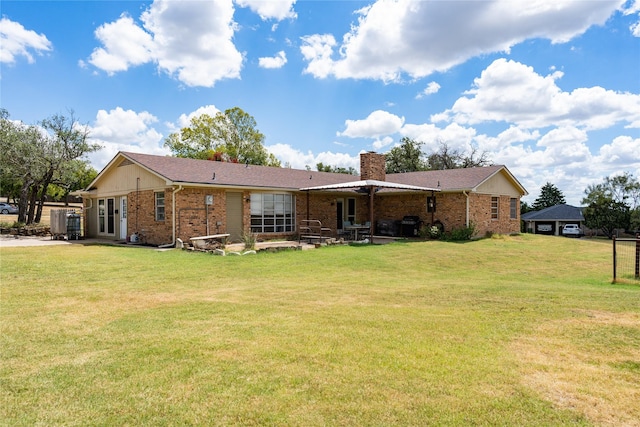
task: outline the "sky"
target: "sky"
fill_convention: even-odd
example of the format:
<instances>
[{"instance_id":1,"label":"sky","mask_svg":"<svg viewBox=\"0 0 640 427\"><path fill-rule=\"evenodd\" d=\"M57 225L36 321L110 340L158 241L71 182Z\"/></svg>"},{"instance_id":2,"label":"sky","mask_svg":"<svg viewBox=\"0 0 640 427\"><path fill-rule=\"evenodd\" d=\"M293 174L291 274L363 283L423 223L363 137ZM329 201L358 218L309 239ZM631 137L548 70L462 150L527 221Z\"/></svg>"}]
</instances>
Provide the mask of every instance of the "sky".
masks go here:
<instances>
[{"instance_id":1,"label":"sky","mask_svg":"<svg viewBox=\"0 0 640 427\"><path fill-rule=\"evenodd\" d=\"M569 204L579 206L588 186L628 171L640 180L640 0L516 0L432 1L384 0L370 1L242 0L56 1L2 0L0 7L0 104L13 119L32 125L55 114L73 115L102 149L88 157L98 172L120 151L167 155L164 138L188 125L192 117L238 107L254 117L265 138L265 147L287 167L315 169L317 163L359 169L359 152L387 153L405 137L421 142L427 155L444 145L463 153L485 153L491 163L505 165L530 193L523 200L531 204L547 182L557 186Z\"/></svg>"}]
</instances>

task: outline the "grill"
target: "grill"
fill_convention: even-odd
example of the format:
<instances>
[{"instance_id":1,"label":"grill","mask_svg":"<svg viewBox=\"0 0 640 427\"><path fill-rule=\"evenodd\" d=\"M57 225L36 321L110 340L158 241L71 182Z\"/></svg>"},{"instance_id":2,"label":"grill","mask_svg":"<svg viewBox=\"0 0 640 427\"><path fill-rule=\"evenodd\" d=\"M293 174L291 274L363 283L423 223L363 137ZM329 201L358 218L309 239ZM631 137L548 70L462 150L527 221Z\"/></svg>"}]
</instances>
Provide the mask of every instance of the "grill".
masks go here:
<instances>
[{"instance_id":1,"label":"grill","mask_svg":"<svg viewBox=\"0 0 640 427\"><path fill-rule=\"evenodd\" d=\"M418 216L404 216L401 222L402 236L407 237L414 237L419 235L419 229L422 222Z\"/></svg>"}]
</instances>

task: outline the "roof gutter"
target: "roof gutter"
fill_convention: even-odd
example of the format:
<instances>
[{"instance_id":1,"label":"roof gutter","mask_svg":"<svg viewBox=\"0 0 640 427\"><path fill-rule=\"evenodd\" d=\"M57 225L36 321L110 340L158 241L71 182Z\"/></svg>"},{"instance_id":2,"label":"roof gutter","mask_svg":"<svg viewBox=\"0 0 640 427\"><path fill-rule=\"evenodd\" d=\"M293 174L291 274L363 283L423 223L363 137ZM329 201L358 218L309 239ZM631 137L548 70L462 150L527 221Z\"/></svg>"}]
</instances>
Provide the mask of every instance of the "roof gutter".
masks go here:
<instances>
[{"instance_id":1,"label":"roof gutter","mask_svg":"<svg viewBox=\"0 0 640 427\"><path fill-rule=\"evenodd\" d=\"M465 195L466 199L466 205L465 224L467 228L469 227L470 223L469 216L470 206L469 199L469 195L466 190L464 190L461 192Z\"/></svg>"},{"instance_id":2,"label":"roof gutter","mask_svg":"<svg viewBox=\"0 0 640 427\"><path fill-rule=\"evenodd\" d=\"M172 242L170 246L175 246L176 242L176 216L177 218L176 211L176 194L183 189L183 187L181 183L176 190L175 188L172 194Z\"/></svg>"}]
</instances>

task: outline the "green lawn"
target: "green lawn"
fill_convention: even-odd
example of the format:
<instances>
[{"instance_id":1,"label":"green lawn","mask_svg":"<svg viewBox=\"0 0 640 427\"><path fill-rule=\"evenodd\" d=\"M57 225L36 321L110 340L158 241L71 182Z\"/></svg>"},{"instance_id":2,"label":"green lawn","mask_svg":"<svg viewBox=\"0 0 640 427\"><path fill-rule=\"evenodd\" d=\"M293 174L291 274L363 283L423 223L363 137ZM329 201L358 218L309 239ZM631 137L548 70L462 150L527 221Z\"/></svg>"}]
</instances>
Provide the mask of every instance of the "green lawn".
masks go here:
<instances>
[{"instance_id":1,"label":"green lawn","mask_svg":"<svg viewBox=\"0 0 640 427\"><path fill-rule=\"evenodd\" d=\"M346 246L235 257L221 257L175 250L162 252L140 248L78 245L1 249L1 309L0 424L13 426L52 425L297 425L640 425L640 284L611 284L611 242L524 235L465 243L425 242L356 247Z\"/></svg>"}]
</instances>

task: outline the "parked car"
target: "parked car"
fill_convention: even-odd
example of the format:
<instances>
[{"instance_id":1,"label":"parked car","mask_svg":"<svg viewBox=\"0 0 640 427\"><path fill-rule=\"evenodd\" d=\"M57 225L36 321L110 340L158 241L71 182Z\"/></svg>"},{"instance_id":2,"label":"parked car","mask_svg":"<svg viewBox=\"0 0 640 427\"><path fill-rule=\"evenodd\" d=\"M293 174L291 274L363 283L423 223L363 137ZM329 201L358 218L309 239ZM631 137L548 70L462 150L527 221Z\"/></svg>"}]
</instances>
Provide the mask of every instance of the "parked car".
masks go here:
<instances>
[{"instance_id":1,"label":"parked car","mask_svg":"<svg viewBox=\"0 0 640 427\"><path fill-rule=\"evenodd\" d=\"M578 225L576 224L565 224L562 230L562 235L566 237L581 237L584 235L582 231Z\"/></svg>"},{"instance_id":2,"label":"parked car","mask_svg":"<svg viewBox=\"0 0 640 427\"><path fill-rule=\"evenodd\" d=\"M17 214L18 212L18 208L8 203L0 202L0 213L3 214Z\"/></svg>"}]
</instances>

